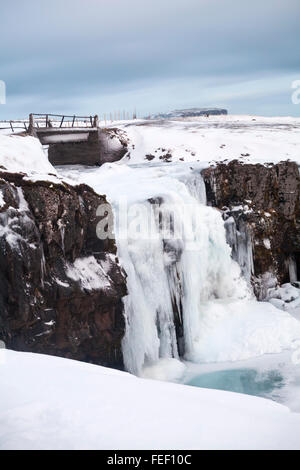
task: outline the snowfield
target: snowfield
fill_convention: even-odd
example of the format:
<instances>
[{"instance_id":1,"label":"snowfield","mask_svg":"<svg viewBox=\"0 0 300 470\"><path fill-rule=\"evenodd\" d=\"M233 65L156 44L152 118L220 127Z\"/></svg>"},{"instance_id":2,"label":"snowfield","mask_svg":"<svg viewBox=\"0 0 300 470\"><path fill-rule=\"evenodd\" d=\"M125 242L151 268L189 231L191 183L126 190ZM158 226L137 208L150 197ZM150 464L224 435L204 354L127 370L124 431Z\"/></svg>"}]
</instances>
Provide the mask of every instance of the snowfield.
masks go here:
<instances>
[{"instance_id":1,"label":"snowfield","mask_svg":"<svg viewBox=\"0 0 300 470\"><path fill-rule=\"evenodd\" d=\"M176 120L151 120L136 122L118 123L118 127L126 131L130 140L129 150L130 156L128 163L136 163L147 162L145 155L153 162L167 161L206 162L212 163L221 161L238 159L247 163L264 163L277 162L288 159L300 163L299 147L300 143L300 118L284 117L273 117L224 115L211 117L187 118Z\"/></svg>"},{"instance_id":2,"label":"snowfield","mask_svg":"<svg viewBox=\"0 0 300 470\"><path fill-rule=\"evenodd\" d=\"M217 162L236 159L249 163L276 163L283 160L295 161L300 164L300 155L298 150L300 143L300 118L288 117L269 117L240 115L222 115L218 116L158 120L147 120L100 122L101 127L116 127L126 132L129 140L128 155L123 158L121 164L129 164L172 162L202 162L205 166ZM10 171L24 172L37 175L50 173L56 174L55 170L49 162L38 140L31 137L23 137L15 135L8 135L8 130L0 132L0 164Z\"/></svg>"},{"instance_id":3,"label":"snowfield","mask_svg":"<svg viewBox=\"0 0 300 470\"><path fill-rule=\"evenodd\" d=\"M0 350L0 449L212 449L300 449L300 415L291 413L288 409L271 401L249 396L143 379L118 371L65 359L34 354Z\"/></svg>"}]
</instances>

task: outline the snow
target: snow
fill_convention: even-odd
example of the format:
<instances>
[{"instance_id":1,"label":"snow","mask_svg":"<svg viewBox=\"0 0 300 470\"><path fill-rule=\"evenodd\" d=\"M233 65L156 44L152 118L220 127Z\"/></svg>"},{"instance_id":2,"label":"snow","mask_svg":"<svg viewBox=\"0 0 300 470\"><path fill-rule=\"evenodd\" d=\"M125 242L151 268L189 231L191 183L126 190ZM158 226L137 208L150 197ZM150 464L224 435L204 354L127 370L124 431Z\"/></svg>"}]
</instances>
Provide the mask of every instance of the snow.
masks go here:
<instances>
[{"instance_id":1,"label":"snow","mask_svg":"<svg viewBox=\"0 0 300 470\"><path fill-rule=\"evenodd\" d=\"M300 319L300 282L294 282L293 284L289 283L284 284L280 286L269 289L268 294L269 302L276 306L276 307L288 312L296 318Z\"/></svg>"},{"instance_id":2,"label":"snow","mask_svg":"<svg viewBox=\"0 0 300 470\"><path fill-rule=\"evenodd\" d=\"M71 286L67 283L62 281L56 277L54 279L56 283L62 287L66 287L67 288Z\"/></svg>"},{"instance_id":3,"label":"snow","mask_svg":"<svg viewBox=\"0 0 300 470\"><path fill-rule=\"evenodd\" d=\"M141 377L145 378L158 380L163 381L179 381L184 376L186 369L185 364L181 361L177 359L173 358L165 358L159 360L144 367L141 374Z\"/></svg>"},{"instance_id":4,"label":"snow","mask_svg":"<svg viewBox=\"0 0 300 470\"><path fill-rule=\"evenodd\" d=\"M66 273L67 277L77 282L79 281L82 289L95 290L100 288L104 289L110 287L110 279L107 275L102 267L95 258L94 256L88 256L90 257L77 258L73 264L67 263Z\"/></svg>"},{"instance_id":5,"label":"snow","mask_svg":"<svg viewBox=\"0 0 300 470\"><path fill-rule=\"evenodd\" d=\"M273 117L226 115L218 116L186 118L175 120L151 120L119 121L104 125L108 127L117 127L128 134L130 159L124 157L124 161L133 164L144 162L148 163L144 156L151 154L155 157L153 162L161 162L160 158L168 153L172 154L171 161L200 162L210 163L227 160L238 159L244 162L257 163L277 162L288 159L300 163L298 148L300 143L300 118L284 117ZM56 174L53 166L49 163L41 145L37 139L27 136L7 135L1 131L0 136L0 165L4 166L9 171L22 171L29 174L45 175L49 173Z\"/></svg>"},{"instance_id":6,"label":"snow","mask_svg":"<svg viewBox=\"0 0 300 470\"><path fill-rule=\"evenodd\" d=\"M44 144L49 144L54 143L52 144L71 142L80 142L87 141L89 137L89 135L86 131L86 133L78 133L74 134L74 133L59 135L59 139L57 135L55 135L43 136L43 140Z\"/></svg>"},{"instance_id":7,"label":"snow","mask_svg":"<svg viewBox=\"0 0 300 470\"><path fill-rule=\"evenodd\" d=\"M2 191L0 191L0 208L2 208L5 204L5 202Z\"/></svg>"},{"instance_id":8,"label":"snow","mask_svg":"<svg viewBox=\"0 0 300 470\"><path fill-rule=\"evenodd\" d=\"M172 154L172 162L183 160L187 162L218 162L228 160L238 159L246 163L276 163L283 160L292 160L300 164L300 156L298 150L300 143L300 118L280 117L272 117L223 115L175 120L156 120L125 123L119 126L127 132L131 143L129 147L130 157L129 164L145 162L145 156L150 154L156 157L152 162L159 162L161 157L168 153Z\"/></svg>"},{"instance_id":9,"label":"snow","mask_svg":"<svg viewBox=\"0 0 300 470\"><path fill-rule=\"evenodd\" d=\"M237 361L266 354L282 352L291 349L293 342L300 339L300 323L288 313L280 310L267 302L258 302L254 300L246 301L225 301L210 301L201 307L202 318L200 331L195 348L194 362L214 362Z\"/></svg>"},{"instance_id":10,"label":"snow","mask_svg":"<svg viewBox=\"0 0 300 470\"><path fill-rule=\"evenodd\" d=\"M174 304L178 309L184 332L185 359L204 364L236 363L261 355L282 353L294 347L300 339L300 289L289 283L273 290L270 276L269 302L255 302L237 262L233 261L221 214L206 204L205 186L200 173L210 162L236 158L249 162L276 162L286 158L298 161L297 149L300 142L300 120L289 118L265 118L222 116L178 121L144 121L120 123L120 127L127 132L130 140L129 153L122 161L104 165L100 168L88 168L81 166L59 168L60 177L48 161L39 142L34 138L0 136L0 163L10 171L24 171L33 182L44 179L54 183L64 181L88 184L100 194L106 194L113 207L119 259L126 271L129 294L125 300L126 334L122 344L126 369L144 378L103 368L61 359L0 350L0 448L227 448L300 448L300 417L269 401L228 393L198 389L181 385L151 381L183 381L190 366L180 361L174 323ZM82 288L88 290L109 288L110 278L105 274L110 258L100 262L90 255L67 264L66 271L68 278L80 283ZM251 239L245 234L237 232L233 218L226 220L227 237L236 248L236 259L242 267L243 274L248 282L253 268ZM136 224L131 224L138 202L146 210L139 215L142 234L151 226L153 238L136 236ZM160 215L174 218L174 231L179 229L180 237L167 236L158 222ZM13 218L2 221L1 228L10 243L17 243ZM26 203L20 189L20 209L26 218ZM172 155L170 163L163 163L159 156ZM156 156L151 162L145 159L146 153ZM263 246L270 249L270 240L266 238ZM67 283L57 279L58 284L68 288ZM153 204L155 198L161 202Z\"/></svg>"},{"instance_id":11,"label":"snow","mask_svg":"<svg viewBox=\"0 0 300 470\"><path fill-rule=\"evenodd\" d=\"M28 205L24 197L23 192L21 188L17 188L17 191L19 199L19 207L17 208L9 207L6 212L0 214L0 237L5 237L6 242L12 247L16 249L20 249L21 244L26 240L20 232L20 226L27 227L27 231L32 229L32 221L28 215L29 210Z\"/></svg>"},{"instance_id":12,"label":"snow","mask_svg":"<svg viewBox=\"0 0 300 470\"><path fill-rule=\"evenodd\" d=\"M138 378L122 372L71 360L34 354L0 350L0 384L1 390L0 413L0 449L182 449L300 449L300 415L292 413L285 407L268 400L244 395Z\"/></svg>"},{"instance_id":13,"label":"snow","mask_svg":"<svg viewBox=\"0 0 300 470\"><path fill-rule=\"evenodd\" d=\"M46 175L49 173L56 174L56 170L54 168L49 162L38 139L29 136L25 137L19 136L9 136L0 134L0 165L10 172L21 172L34 175L34 174L38 174L41 180L42 179L41 175Z\"/></svg>"}]
</instances>

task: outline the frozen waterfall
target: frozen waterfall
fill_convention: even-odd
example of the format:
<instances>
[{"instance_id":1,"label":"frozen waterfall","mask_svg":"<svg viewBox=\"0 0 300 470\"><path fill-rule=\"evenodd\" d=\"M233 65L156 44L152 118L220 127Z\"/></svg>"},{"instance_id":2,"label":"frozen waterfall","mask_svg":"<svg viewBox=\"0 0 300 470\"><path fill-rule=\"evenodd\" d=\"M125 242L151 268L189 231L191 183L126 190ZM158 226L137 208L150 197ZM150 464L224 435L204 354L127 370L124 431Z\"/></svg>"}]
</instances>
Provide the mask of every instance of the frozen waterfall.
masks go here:
<instances>
[{"instance_id":1,"label":"frozen waterfall","mask_svg":"<svg viewBox=\"0 0 300 470\"><path fill-rule=\"evenodd\" d=\"M300 338L300 326L298 321L269 303L255 301L249 285L250 277L253 270L251 238L243 235L244 231L241 226L238 231L226 221L227 236L221 212L206 205L205 186L201 176L201 164L151 164L131 165L114 163L104 165L98 169L80 168L65 170L67 176L90 185L100 194L105 194L113 207L115 235L120 262L127 274L128 296L124 299L126 331L123 341L123 355L126 369L134 374L161 377L168 377L181 374L185 366L176 359L182 358L195 362L237 361L269 353L275 353L291 348L292 342ZM170 375L164 373L169 367L173 369ZM226 242L231 243L234 253Z\"/></svg>"},{"instance_id":2,"label":"frozen waterfall","mask_svg":"<svg viewBox=\"0 0 300 470\"><path fill-rule=\"evenodd\" d=\"M155 363L161 358L178 358L178 348L174 316L183 329L182 349L187 360L196 360L201 326L201 314L206 302L213 299L246 298L250 296L246 282L241 278L239 266L231 259L231 248L227 245L223 219L220 212L206 205L205 188L201 175L192 173L189 178L169 178L157 198L148 200L141 205L129 205L127 225L121 229L117 235L118 253L128 276L127 281L129 294L125 300L126 334L123 343L124 360L126 369L136 374L140 374L144 365ZM119 208L119 214L124 214L124 208Z\"/></svg>"}]
</instances>

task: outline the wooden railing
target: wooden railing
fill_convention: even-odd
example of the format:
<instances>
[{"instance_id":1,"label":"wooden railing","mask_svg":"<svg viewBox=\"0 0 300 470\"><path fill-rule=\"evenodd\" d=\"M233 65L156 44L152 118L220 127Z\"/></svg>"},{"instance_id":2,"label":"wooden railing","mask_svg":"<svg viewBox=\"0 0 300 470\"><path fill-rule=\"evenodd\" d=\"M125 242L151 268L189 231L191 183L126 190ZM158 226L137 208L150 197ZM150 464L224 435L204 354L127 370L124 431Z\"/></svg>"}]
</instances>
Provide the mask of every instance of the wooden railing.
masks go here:
<instances>
[{"instance_id":1,"label":"wooden railing","mask_svg":"<svg viewBox=\"0 0 300 470\"><path fill-rule=\"evenodd\" d=\"M128 121L137 119L136 110L131 113L123 111L123 112L120 111L112 113L104 113L101 117L101 121L97 115L93 116L65 115L55 114L39 114L33 113L29 115L29 119L23 120L0 120L0 131L3 130L14 132L19 131L19 132L24 131L34 136L38 129L63 128L91 128L106 127L108 123L112 123L118 121Z\"/></svg>"},{"instance_id":2,"label":"wooden railing","mask_svg":"<svg viewBox=\"0 0 300 470\"><path fill-rule=\"evenodd\" d=\"M29 128L35 129L44 128L66 128L83 127L87 127L91 128L98 127L99 123L99 119L97 115L93 116L62 115L48 114L35 114L31 113L29 117Z\"/></svg>"},{"instance_id":3,"label":"wooden railing","mask_svg":"<svg viewBox=\"0 0 300 470\"><path fill-rule=\"evenodd\" d=\"M14 133L17 131L24 130L22 131L28 132L29 122L28 120L3 120L5 121L0 121L0 131L3 130L9 130L9 129Z\"/></svg>"},{"instance_id":4,"label":"wooden railing","mask_svg":"<svg viewBox=\"0 0 300 470\"><path fill-rule=\"evenodd\" d=\"M9 130L14 133L24 131L30 133L38 129L49 128L97 128L99 125L99 119L97 115L93 116L62 115L48 114L35 114L31 113L28 120L6 120L0 121L0 130Z\"/></svg>"}]
</instances>

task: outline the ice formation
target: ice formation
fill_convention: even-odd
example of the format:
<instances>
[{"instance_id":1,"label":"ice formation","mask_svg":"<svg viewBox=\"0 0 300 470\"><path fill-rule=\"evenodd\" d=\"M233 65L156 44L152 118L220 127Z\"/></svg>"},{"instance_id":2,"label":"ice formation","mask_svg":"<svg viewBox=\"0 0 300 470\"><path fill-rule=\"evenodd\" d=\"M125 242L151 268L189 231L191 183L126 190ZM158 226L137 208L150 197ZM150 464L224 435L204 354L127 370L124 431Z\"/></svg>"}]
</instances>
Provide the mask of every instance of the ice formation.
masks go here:
<instances>
[{"instance_id":1,"label":"ice formation","mask_svg":"<svg viewBox=\"0 0 300 470\"><path fill-rule=\"evenodd\" d=\"M136 236L136 227L129 218L127 236L123 237L121 231L117 235L118 251L128 276L127 281L129 294L125 300L126 334L122 344L126 369L139 375L144 366L155 363L161 358L177 358L179 354L176 336L176 329L174 319L174 311L178 313L177 321L182 322L183 332L183 347L185 358L191 360L197 360L198 356L197 350L202 327L202 319L207 301L214 299L246 299L251 297L247 284L241 276L238 264L232 260L230 248L226 241L224 224L221 215L216 209L206 206L204 184L200 175L192 174L188 180L170 179L161 196L146 203L147 210L141 212L139 219L142 230L150 225L154 231L148 236ZM170 233L164 232L163 221L172 220Z\"/></svg>"},{"instance_id":2,"label":"ice formation","mask_svg":"<svg viewBox=\"0 0 300 470\"><path fill-rule=\"evenodd\" d=\"M237 228L227 221L226 228L220 211L206 205L205 186L201 176L202 164L152 164L130 165L122 163L103 165L99 170L79 169L65 169L66 176L93 186L96 191L106 194L114 209L115 221L115 233L119 259L127 274L128 297L124 298L126 326L126 332L123 342L123 353L126 370L138 375L157 375L158 369L160 377L174 375L174 362L167 360L184 358L196 362L239 360L286 349L295 340L300 338L300 323L287 313L280 312L274 305L255 301L249 285L253 268L251 236L244 231L242 227ZM171 370L162 372L160 366Z\"/></svg>"},{"instance_id":3,"label":"ice formation","mask_svg":"<svg viewBox=\"0 0 300 470\"><path fill-rule=\"evenodd\" d=\"M235 230L234 234L238 241L234 249L236 262L232 259L230 247L227 243L224 223L220 212L206 205L201 175L193 175L184 181L171 178L158 203L155 199L148 202L148 211L144 212L140 224L145 228L149 223L149 216L153 218L151 226L156 228L154 240L136 236L129 231L127 237L118 236L118 248L121 260L127 272L129 296L125 300L126 334L122 344L126 369L136 374L143 374L143 368L154 371L159 359L178 358L174 312L178 312L183 328L184 358L195 362L228 361L239 360L262 354L279 352L289 347L294 339L300 336L300 324L288 314L283 314L270 304L255 302L249 288L250 275L253 267L250 239ZM179 239L163 234L162 221L167 219L171 207L172 211L173 230L178 227Z\"/></svg>"}]
</instances>

